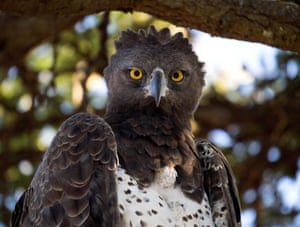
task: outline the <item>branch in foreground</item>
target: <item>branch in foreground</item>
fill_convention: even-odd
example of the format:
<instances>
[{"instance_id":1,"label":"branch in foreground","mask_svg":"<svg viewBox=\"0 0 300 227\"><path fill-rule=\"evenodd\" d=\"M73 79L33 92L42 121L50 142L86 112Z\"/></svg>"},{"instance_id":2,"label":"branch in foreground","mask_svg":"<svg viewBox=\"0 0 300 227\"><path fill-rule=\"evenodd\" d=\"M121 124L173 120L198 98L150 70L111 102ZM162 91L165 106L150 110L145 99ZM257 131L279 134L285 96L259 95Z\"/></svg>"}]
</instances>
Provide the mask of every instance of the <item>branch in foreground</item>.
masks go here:
<instances>
[{"instance_id":1,"label":"branch in foreground","mask_svg":"<svg viewBox=\"0 0 300 227\"><path fill-rule=\"evenodd\" d=\"M44 40L50 38L53 32L58 32L71 25L77 21L82 17L76 16L65 18L56 17L52 16L34 17L0 16L0 26L1 30L0 35L0 65L3 66L17 65L22 62L25 55L30 49L38 44ZM56 31L52 31L55 26Z\"/></svg>"},{"instance_id":2,"label":"branch in foreground","mask_svg":"<svg viewBox=\"0 0 300 227\"><path fill-rule=\"evenodd\" d=\"M111 1L87 1L83 0L65 1L51 0L47 1L21 0L1 0L0 7L0 25L1 29L0 38L0 47L1 51L0 62L5 63L7 58L17 59L14 53L17 48L22 55L24 50L28 50L35 44L49 36L50 27L54 15L59 23L57 27L58 31L73 23L78 19L86 15L96 13L101 11L116 10L130 11L135 10L145 12L178 25L184 26L201 30L216 36L219 36L262 43L283 49L300 52L300 5L289 1L247 0L213 0L209 1L203 0L196 1L192 0L162 0L151 1L147 0L135 1L123 1L119 0ZM38 16L34 18L18 18L4 15L4 13L13 15ZM22 43L19 37L23 37Z\"/></svg>"}]
</instances>

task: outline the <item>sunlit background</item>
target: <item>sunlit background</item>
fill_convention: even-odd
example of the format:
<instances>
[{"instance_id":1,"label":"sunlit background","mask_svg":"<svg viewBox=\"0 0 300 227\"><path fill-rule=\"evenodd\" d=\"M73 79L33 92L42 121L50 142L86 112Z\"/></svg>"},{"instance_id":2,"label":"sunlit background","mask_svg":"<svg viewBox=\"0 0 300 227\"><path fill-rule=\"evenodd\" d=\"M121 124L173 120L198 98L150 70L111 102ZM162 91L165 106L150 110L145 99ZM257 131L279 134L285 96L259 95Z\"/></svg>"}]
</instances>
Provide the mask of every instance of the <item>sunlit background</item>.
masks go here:
<instances>
[{"instance_id":1,"label":"sunlit background","mask_svg":"<svg viewBox=\"0 0 300 227\"><path fill-rule=\"evenodd\" d=\"M278 110L274 106L281 103L280 112L287 105L293 106L294 99L299 99L299 89L289 90L290 82L299 87L299 55L259 44L219 38L199 31L180 28L142 13L127 14L118 12L111 12L104 30L100 29L107 14L91 15L59 34L59 39L57 43L46 42L39 45L28 53L23 65L13 65L8 68L0 68L0 94L1 98L0 109L0 127L1 133L0 150L2 170L0 190L0 227L7 225L8 216L21 194L28 185L43 154L49 146L60 124L70 115L80 111L86 111L103 115L107 97L107 89L101 73L107 61L103 56L109 56L114 53L113 41L120 35L120 31L129 28L144 28L153 23L157 28L170 27L173 33L180 31L188 36L200 60L205 62L206 78L206 85L201 105L195 116L194 126L196 135L206 137L223 149L233 167L238 182L242 204L242 227L261 226L300 226L300 134L296 125L291 131L287 128L289 117L288 113L278 113L279 121L273 123L274 128L259 131L257 125L263 128L269 117L269 110ZM249 109L249 116L255 116L256 111L265 114L265 120L259 122L255 119L250 119L248 125L243 121ZM264 142L264 138L271 136L275 138ZM291 152L299 152L293 153L292 160L287 159ZM212 115L204 114L213 108ZM243 133L249 129L252 134ZM16 161L4 162L13 158ZM265 137L261 138L263 132Z\"/></svg>"}]
</instances>

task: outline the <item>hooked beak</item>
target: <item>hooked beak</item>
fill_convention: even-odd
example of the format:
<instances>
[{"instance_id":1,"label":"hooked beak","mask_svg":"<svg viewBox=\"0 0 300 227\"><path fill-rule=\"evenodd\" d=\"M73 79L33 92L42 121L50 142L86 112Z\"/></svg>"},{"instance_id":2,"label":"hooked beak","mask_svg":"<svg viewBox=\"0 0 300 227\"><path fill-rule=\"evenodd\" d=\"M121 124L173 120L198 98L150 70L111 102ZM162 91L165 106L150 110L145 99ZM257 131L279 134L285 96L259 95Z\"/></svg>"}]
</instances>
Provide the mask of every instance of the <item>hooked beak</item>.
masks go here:
<instances>
[{"instance_id":1,"label":"hooked beak","mask_svg":"<svg viewBox=\"0 0 300 227\"><path fill-rule=\"evenodd\" d=\"M154 98L156 105L156 107L158 107L160 103L161 97L165 96L166 90L166 81L165 77L164 72L161 68L155 68L152 73L151 75L150 86L150 93L153 98Z\"/></svg>"}]
</instances>

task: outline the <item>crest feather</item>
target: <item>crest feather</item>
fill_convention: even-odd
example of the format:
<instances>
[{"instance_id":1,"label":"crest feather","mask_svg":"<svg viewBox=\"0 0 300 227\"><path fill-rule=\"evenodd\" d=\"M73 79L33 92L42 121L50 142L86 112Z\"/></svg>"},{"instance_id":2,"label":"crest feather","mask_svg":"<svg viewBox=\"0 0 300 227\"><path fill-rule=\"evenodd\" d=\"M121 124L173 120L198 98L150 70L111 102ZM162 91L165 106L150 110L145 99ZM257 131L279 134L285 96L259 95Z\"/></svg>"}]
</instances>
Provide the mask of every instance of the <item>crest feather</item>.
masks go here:
<instances>
[{"instance_id":1,"label":"crest feather","mask_svg":"<svg viewBox=\"0 0 300 227\"><path fill-rule=\"evenodd\" d=\"M156 30L155 26L150 26L147 33L145 30L141 29L136 32L128 29L128 30L122 32L121 35L120 39L115 42L115 46L117 50L120 49L132 48L134 46L142 44L154 44L167 45L165 44L171 45L175 47L179 47L187 50L192 51L192 47L189 43L188 39L183 37L183 35L180 31L173 36L172 37L170 31L168 28L164 28L160 30Z\"/></svg>"}]
</instances>

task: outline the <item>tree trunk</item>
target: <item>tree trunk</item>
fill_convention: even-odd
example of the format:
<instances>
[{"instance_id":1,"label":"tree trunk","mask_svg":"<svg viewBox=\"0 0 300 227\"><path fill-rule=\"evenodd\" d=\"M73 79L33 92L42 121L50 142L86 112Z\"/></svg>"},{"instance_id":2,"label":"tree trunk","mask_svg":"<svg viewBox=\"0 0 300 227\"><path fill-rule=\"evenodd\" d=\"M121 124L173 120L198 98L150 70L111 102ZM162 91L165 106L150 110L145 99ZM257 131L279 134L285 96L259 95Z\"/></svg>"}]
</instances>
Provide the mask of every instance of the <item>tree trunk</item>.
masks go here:
<instances>
[{"instance_id":1,"label":"tree trunk","mask_svg":"<svg viewBox=\"0 0 300 227\"><path fill-rule=\"evenodd\" d=\"M300 8L299 1L261 0L158 0L152 1L148 0L130 1L119 0L109 1L100 0L96 1L78 0L69 1L63 0L49 0L45 1L27 0L1 0L0 5L0 64L5 65L20 61L26 52L28 50L39 42L49 37L53 31L53 27L58 31L75 22L85 15L96 13L102 11L115 10L132 11L132 10L145 12L178 25L198 29L209 33L215 36L219 36L262 43L283 49L300 52Z\"/></svg>"}]
</instances>

